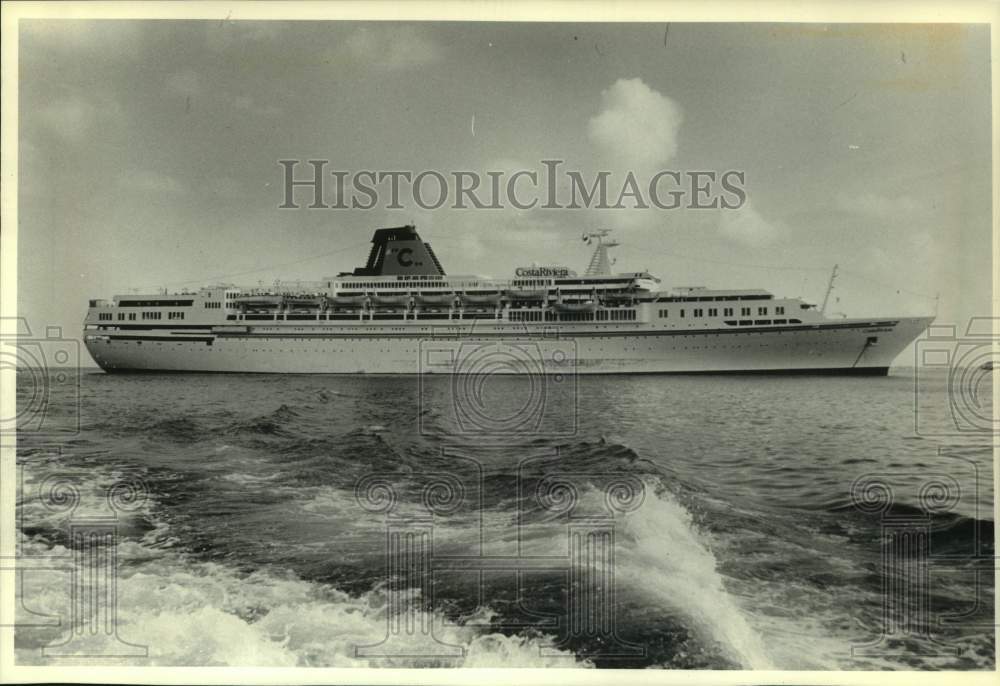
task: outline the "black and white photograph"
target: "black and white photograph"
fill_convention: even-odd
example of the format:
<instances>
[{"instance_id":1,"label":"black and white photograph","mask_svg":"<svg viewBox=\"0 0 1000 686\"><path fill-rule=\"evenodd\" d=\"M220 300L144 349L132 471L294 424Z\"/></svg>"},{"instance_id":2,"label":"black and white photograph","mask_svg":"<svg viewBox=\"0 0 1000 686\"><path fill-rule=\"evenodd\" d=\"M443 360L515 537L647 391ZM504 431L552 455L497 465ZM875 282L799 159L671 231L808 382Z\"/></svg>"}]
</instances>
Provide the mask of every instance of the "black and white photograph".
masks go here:
<instances>
[{"instance_id":1,"label":"black and white photograph","mask_svg":"<svg viewBox=\"0 0 1000 686\"><path fill-rule=\"evenodd\" d=\"M909 18L902 4L856 20L753 14L671 15L671 5L559 5L535 16L477 2L422 14L389 4L277 3L109 5L4 2L2 309L0 343L3 527L0 548L0 681L420 683L489 679L573 683L580 669L671 684L709 670L715 683L881 683L887 672L959 672L971 680L996 678L995 497L997 318L992 30L997 4L965 5L966 15Z\"/></svg>"}]
</instances>

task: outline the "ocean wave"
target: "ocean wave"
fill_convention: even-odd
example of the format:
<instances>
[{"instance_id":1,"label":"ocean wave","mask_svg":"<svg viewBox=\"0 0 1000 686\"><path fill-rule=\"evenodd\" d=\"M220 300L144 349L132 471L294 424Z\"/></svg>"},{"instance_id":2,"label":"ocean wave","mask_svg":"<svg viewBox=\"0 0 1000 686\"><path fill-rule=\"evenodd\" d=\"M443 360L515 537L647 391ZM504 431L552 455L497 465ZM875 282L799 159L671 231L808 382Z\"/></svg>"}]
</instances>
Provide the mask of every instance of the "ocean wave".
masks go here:
<instances>
[{"instance_id":1,"label":"ocean wave","mask_svg":"<svg viewBox=\"0 0 1000 686\"><path fill-rule=\"evenodd\" d=\"M116 654L117 640L148 648L148 657L128 659L129 664L195 666L404 667L588 667L569 652L557 650L551 637L506 635L474 622L459 624L440 614L413 610L415 626L433 627L433 633L400 634L398 643L387 643L390 615L383 595L377 591L352 596L327 585L262 570L245 576L217 563L192 562L174 554L137 549L134 545L119 550L119 558L131 559L118 580L117 637L101 634L80 645L80 655ZM65 617L69 604L69 584L65 581L44 586L26 583L23 605L33 612ZM15 642L19 664L47 664L40 648L64 640L63 629L54 626L19 629ZM70 550L37 542L31 542L31 553L71 557ZM154 560L144 561L142 555L154 555Z\"/></svg>"},{"instance_id":2,"label":"ocean wave","mask_svg":"<svg viewBox=\"0 0 1000 686\"><path fill-rule=\"evenodd\" d=\"M960 512L951 511L939 512L928 511L925 507L903 503L894 503L875 513L861 512L855 503L840 502L828 508L829 512L866 520L875 526L877 531L880 523L888 527L895 523L906 522L915 529L925 530L930 534L932 551L936 554L947 552L959 555L982 554L992 554L994 538L995 523L993 519L968 516ZM979 545L979 550L972 550L971 546Z\"/></svg>"},{"instance_id":3,"label":"ocean wave","mask_svg":"<svg viewBox=\"0 0 1000 686\"><path fill-rule=\"evenodd\" d=\"M113 417L87 424L82 427L88 431L92 431L102 436L125 437L139 437L163 442L187 444L203 440L213 433L214 418L197 417L189 412L185 412L164 416L164 411L140 407L126 409Z\"/></svg>"},{"instance_id":4,"label":"ocean wave","mask_svg":"<svg viewBox=\"0 0 1000 686\"><path fill-rule=\"evenodd\" d=\"M292 425L301 417L300 413L286 404L282 404L274 411L245 420L235 422L231 424L224 430L226 434L254 434L279 437L295 438L298 434Z\"/></svg>"},{"instance_id":5,"label":"ocean wave","mask_svg":"<svg viewBox=\"0 0 1000 686\"><path fill-rule=\"evenodd\" d=\"M761 637L749 624L745 612L727 589L725 580L718 570L718 561L688 511L670 493L660 490L659 494L646 498L638 510L624 519L623 533L632 544L623 546L616 564L616 576L627 584L630 593L639 595L687 618L709 639L717 641L739 666L748 669L771 669L773 665Z\"/></svg>"}]
</instances>

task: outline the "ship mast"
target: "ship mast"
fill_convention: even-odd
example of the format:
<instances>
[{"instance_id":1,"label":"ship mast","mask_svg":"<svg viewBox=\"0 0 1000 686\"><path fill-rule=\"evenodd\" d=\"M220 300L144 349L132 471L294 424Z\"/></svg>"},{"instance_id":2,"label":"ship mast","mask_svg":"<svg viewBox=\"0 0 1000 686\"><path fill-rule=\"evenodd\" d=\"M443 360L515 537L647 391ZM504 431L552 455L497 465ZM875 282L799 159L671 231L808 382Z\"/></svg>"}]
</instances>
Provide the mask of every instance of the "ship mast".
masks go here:
<instances>
[{"instance_id":1,"label":"ship mast","mask_svg":"<svg viewBox=\"0 0 1000 686\"><path fill-rule=\"evenodd\" d=\"M583 240L586 244L590 244L596 241L595 250L584 274L589 276L611 274L611 262L608 256L608 249L619 245L619 242L606 238L610 233L610 229L600 229L600 230L583 234Z\"/></svg>"},{"instance_id":2,"label":"ship mast","mask_svg":"<svg viewBox=\"0 0 1000 686\"><path fill-rule=\"evenodd\" d=\"M837 275L838 267L839 265L835 264L833 268L820 311L820 314L824 314L828 303L829 298L834 286L834 282Z\"/></svg>"}]
</instances>

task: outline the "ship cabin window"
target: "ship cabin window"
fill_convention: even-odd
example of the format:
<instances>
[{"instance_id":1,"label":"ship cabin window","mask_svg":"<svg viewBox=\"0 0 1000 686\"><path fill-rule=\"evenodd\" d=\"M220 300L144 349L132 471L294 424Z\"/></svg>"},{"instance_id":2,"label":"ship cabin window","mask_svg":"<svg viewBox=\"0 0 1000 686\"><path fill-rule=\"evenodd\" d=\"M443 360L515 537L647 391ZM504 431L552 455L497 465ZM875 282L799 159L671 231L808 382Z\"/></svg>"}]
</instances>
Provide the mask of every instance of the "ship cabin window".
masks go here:
<instances>
[{"instance_id":1,"label":"ship cabin window","mask_svg":"<svg viewBox=\"0 0 1000 686\"><path fill-rule=\"evenodd\" d=\"M136 313L132 312L134 313L129 313L128 318L131 321L135 321L136 319Z\"/></svg>"},{"instance_id":2,"label":"ship cabin window","mask_svg":"<svg viewBox=\"0 0 1000 686\"><path fill-rule=\"evenodd\" d=\"M217 309L221 308L221 303L219 302L205 302L203 307L210 309Z\"/></svg>"},{"instance_id":3,"label":"ship cabin window","mask_svg":"<svg viewBox=\"0 0 1000 686\"><path fill-rule=\"evenodd\" d=\"M704 310L700 308L696 308L693 312L693 316L698 317L702 317L704 312Z\"/></svg>"},{"instance_id":4,"label":"ship cabin window","mask_svg":"<svg viewBox=\"0 0 1000 686\"><path fill-rule=\"evenodd\" d=\"M709 308L708 313L709 316L713 317L718 316L718 309L716 308Z\"/></svg>"},{"instance_id":5,"label":"ship cabin window","mask_svg":"<svg viewBox=\"0 0 1000 686\"><path fill-rule=\"evenodd\" d=\"M773 322L776 325L782 324L786 324L788 320L784 319L774 319Z\"/></svg>"},{"instance_id":6,"label":"ship cabin window","mask_svg":"<svg viewBox=\"0 0 1000 686\"><path fill-rule=\"evenodd\" d=\"M662 318L667 318L669 314L669 310L667 309L660 309L659 312L659 317Z\"/></svg>"},{"instance_id":7,"label":"ship cabin window","mask_svg":"<svg viewBox=\"0 0 1000 686\"><path fill-rule=\"evenodd\" d=\"M734 312L733 308L724 308L724 316L733 316L733 312Z\"/></svg>"},{"instance_id":8,"label":"ship cabin window","mask_svg":"<svg viewBox=\"0 0 1000 686\"><path fill-rule=\"evenodd\" d=\"M118 304L121 307L144 307L148 306L159 307L167 306L180 307L190 307L194 301L190 299L179 299L175 300L171 299L158 299L156 300L120 300Z\"/></svg>"},{"instance_id":9,"label":"ship cabin window","mask_svg":"<svg viewBox=\"0 0 1000 686\"><path fill-rule=\"evenodd\" d=\"M753 320L739 320L739 326L748 326L753 324Z\"/></svg>"},{"instance_id":10,"label":"ship cabin window","mask_svg":"<svg viewBox=\"0 0 1000 686\"><path fill-rule=\"evenodd\" d=\"M759 316L762 315L767 315L768 311L768 307L758 307L757 313Z\"/></svg>"},{"instance_id":11,"label":"ship cabin window","mask_svg":"<svg viewBox=\"0 0 1000 686\"><path fill-rule=\"evenodd\" d=\"M780 315L781 315L785 314L785 310L784 306L776 306L775 310L775 314Z\"/></svg>"},{"instance_id":12,"label":"ship cabin window","mask_svg":"<svg viewBox=\"0 0 1000 686\"><path fill-rule=\"evenodd\" d=\"M144 311L142 314L142 319L147 320L158 320L162 318L162 313L160 312Z\"/></svg>"},{"instance_id":13,"label":"ship cabin window","mask_svg":"<svg viewBox=\"0 0 1000 686\"><path fill-rule=\"evenodd\" d=\"M766 320L755 320L754 323L756 325L769 325L772 323L770 319Z\"/></svg>"},{"instance_id":14,"label":"ship cabin window","mask_svg":"<svg viewBox=\"0 0 1000 686\"><path fill-rule=\"evenodd\" d=\"M685 318L685 309L681 309L680 312L680 316L681 318Z\"/></svg>"},{"instance_id":15,"label":"ship cabin window","mask_svg":"<svg viewBox=\"0 0 1000 686\"><path fill-rule=\"evenodd\" d=\"M118 313L118 317L116 318L120 321L123 321L125 318L125 314L123 313Z\"/></svg>"},{"instance_id":16,"label":"ship cabin window","mask_svg":"<svg viewBox=\"0 0 1000 686\"><path fill-rule=\"evenodd\" d=\"M741 310L741 316L749 316L752 310L748 307L742 307Z\"/></svg>"},{"instance_id":17,"label":"ship cabin window","mask_svg":"<svg viewBox=\"0 0 1000 686\"><path fill-rule=\"evenodd\" d=\"M184 312L168 312L168 320L184 320Z\"/></svg>"}]
</instances>

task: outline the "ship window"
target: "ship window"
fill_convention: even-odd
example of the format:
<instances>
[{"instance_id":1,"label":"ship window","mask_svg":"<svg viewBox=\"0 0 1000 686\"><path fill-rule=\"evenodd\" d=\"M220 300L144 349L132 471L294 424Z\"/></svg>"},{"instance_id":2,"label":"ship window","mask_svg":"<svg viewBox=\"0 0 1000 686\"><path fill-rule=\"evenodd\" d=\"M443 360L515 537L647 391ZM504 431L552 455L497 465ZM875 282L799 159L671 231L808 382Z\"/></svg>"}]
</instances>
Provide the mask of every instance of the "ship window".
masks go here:
<instances>
[{"instance_id":1,"label":"ship window","mask_svg":"<svg viewBox=\"0 0 1000 686\"><path fill-rule=\"evenodd\" d=\"M801 320L800 319L792 318L787 321L792 324L797 324L801 323Z\"/></svg>"},{"instance_id":2,"label":"ship window","mask_svg":"<svg viewBox=\"0 0 1000 686\"><path fill-rule=\"evenodd\" d=\"M685 309L681 309L680 312L680 317L683 318L685 317Z\"/></svg>"},{"instance_id":3,"label":"ship window","mask_svg":"<svg viewBox=\"0 0 1000 686\"><path fill-rule=\"evenodd\" d=\"M784 306L776 306L775 310L775 314L781 315L785 313L785 310Z\"/></svg>"},{"instance_id":4,"label":"ship window","mask_svg":"<svg viewBox=\"0 0 1000 686\"><path fill-rule=\"evenodd\" d=\"M714 316L718 316L718 309L714 308L709 308L708 313L708 315L714 317Z\"/></svg>"},{"instance_id":5,"label":"ship window","mask_svg":"<svg viewBox=\"0 0 1000 686\"><path fill-rule=\"evenodd\" d=\"M759 325L767 325L771 324L771 320L756 320L755 319L754 324Z\"/></svg>"},{"instance_id":6,"label":"ship window","mask_svg":"<svg viewBox=\"0 0 1000 686\"><path fill-rule=\"evenodd\" d=\"M742 307L741 310L741 316L749 316L751 312L750 308L748 307Z\"/></svg>"},{"instance_id":7,"label":"ship window","mask_svg":"<svg viewBox=\"0 0 1000 686\"><path fill-rule=\"evenodd\" d=\"M767 315L768 311L768 307L758 307L757 314L760 315Z\"/></svg>"},{"instance_id":8,"label":"ship window","mask_svg":"<svg viewBox=\"0 0 1000 686\"><path fill-rule=\"evenodd\" d=\"M119 307L133 307L156 306L191 306L194 300L119 300Z\"/></svg>"},{"instance_id":9,"label":"ship window","mask_svg":"<svg viewBox=\"0 0 1000 686\"><path fill-rule=\"evenodd\" d=\"M752 325L754 321L750 320L740 320L739 322L739 326L745 326Z\"/></svg>"},{"instance_id":10,"label":"ship window","mask_svg":"<svg viewBox=\"0 0 1000 686\"><path fill-rule=\"evenodd\" d=\"M776 319L772 321L775 324L786 324L788 320L784 319Z\"/></svg>"},{"instance_id":11,"label":"ship window","mask_svg":"<svg viewBox=\"0 0 1000 686\"><path fill-rule=\"evenodd\" d=\"M732 316L734 311L733 308L724 308L724 316Z\"/></svg>"},{"instance_id":12,"label":"ship window","mask_svg":"<svg viewBox=\"0 0 1000 686\"><path fill-rule=\"evenodd\" d=\"M699 308L695 308L693 312L693 316L698 317L704 316L703 315L703 309Z\"/></svg>"}]
</instances>

